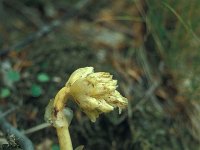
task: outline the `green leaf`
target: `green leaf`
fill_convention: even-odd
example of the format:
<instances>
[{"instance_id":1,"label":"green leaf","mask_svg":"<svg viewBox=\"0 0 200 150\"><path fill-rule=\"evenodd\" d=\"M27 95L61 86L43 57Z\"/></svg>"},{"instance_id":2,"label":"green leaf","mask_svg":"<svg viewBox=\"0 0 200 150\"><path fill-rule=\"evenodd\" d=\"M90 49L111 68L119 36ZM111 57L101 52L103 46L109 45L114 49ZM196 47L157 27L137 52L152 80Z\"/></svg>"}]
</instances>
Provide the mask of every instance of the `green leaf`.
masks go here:
<instances>
[{"instance_id":1,"label":"green leaf","mask_svg":"<svg viewBox=\"0 0 200 150\"><path fill-rule=\"evenodd\" d=\"M5 98L9 96L10 94L10 90L7 88L3 88L0 93L0 97L3 98Z\"/></svg>"},{"instance_id":2,"label":"green leaf","mask_svg":"<svg viewBox=\"0 0 200 150\"><path fill-rule=\"evenodd\" d=\"M60 150L59 146L57 144L53 144L52 146L52 150Z\"/></svg>"},{"instance_id":3,"label":"green leaf","mask_svg":"<svg viewBox=\"0 0 200 150\"><path fill-rule=\"evenodd\" d=\"M40 75L39 73L37 77L38 81L43 82L48 82L49 80L49 76L45 73L40 73Z\"/></svg>"},{"instance_id":4,"label":"green leaf","mask_svg":"<svg viewBox=\"0 0 200 150\"><path fill-rule=\"evenodd\" d=\"M31 94L33 97L37 97L41 95L42 93L42 89L39 85L35 84L34 83L31 87Z\"/></svg>"},{"instance_id":5,"label":"green leaf","mask_svg":"<svg viewBox=\"0 0 200 150\"><path fill-rule=\"evenodd\" d=\"M7 78L12 81L15 82L20 80L20 76L19 72L18 72L14 70L9 70L6 75L7 75Z\"/></svg>"}]
</instances>

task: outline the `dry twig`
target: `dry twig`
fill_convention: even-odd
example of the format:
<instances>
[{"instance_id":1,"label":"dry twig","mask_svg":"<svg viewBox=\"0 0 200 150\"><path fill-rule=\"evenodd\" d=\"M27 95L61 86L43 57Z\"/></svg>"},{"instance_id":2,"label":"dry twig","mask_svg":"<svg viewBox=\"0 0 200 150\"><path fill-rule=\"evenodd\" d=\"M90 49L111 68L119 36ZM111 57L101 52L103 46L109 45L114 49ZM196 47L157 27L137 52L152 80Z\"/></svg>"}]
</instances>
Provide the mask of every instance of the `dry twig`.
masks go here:
<instances>
[{"instance_id":1,"label":"dry twig","mask_svg":"<svg viewBox=\"0 0 200 150\"><path fill-rule=\"evenodd\" d=\"M13 50L17 50L21 49L35 41L40 39L40 38L44 37L48 34L53 31L58 27L62 25L64 22L70 18L79 16L85 9L88 4L89 4L90 0L84 0L86 1L81 1L74 7L76 8L72 8L66 12L64 16L57 20L51 21L53 22L48 25L46 25L42 27L36 32L33 33L24 38L24 40L20 41L14 45L10 47L3 49L0 50L0 56L3 56L8 54L9 52Z\"/></svg>"},{"instance_id":2,"label":"dry twig","mask_svg":"<svg viewBox=\"0 0 200 150\"><path fill-rule=\"evenodd\" d=\"M15 136L16 140L16 142L20 145L23 150L34 150L34 147L32 143L25 135L15 128L9 123L8 123L4 117L0 117L0 128L4 134L13 135ZM0 114L2 114L1 111Z\"/></svg>"}]
</instances>

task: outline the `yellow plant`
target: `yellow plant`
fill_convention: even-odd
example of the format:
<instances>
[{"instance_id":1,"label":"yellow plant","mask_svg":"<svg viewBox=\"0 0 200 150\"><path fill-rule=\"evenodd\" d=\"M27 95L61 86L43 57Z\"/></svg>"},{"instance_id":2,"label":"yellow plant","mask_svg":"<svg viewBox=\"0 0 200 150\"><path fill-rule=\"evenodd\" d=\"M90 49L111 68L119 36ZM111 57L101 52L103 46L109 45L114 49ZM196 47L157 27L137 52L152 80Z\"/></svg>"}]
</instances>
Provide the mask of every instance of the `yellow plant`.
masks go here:
<instances>
[{"instance_id":1,"label":"yellow plant","mask_svg":"<svg viewBox=\"0 0 200 150\"><path fill-rule=\"evenodd\" d=\"M45 116L45 120L50 123L56 128L60 146L60 150L73 150L70 136L68 128L69 124L68 120L66 119L65 112L64 108L66 103L69 96L73 97L74 100L82 110L90 119L94 123L101 113L107 113L111 111L118 106L119 112L128 105L128 100L124 97L116 90L117 86L117 80L113 80L111 75L106 72L96 72L95 74L93 67L86 67L84 68L80 68L73 72L69 79L65 85L56 95L54 100L51 100L46 108Z\"/></svg>"}]
</instances>

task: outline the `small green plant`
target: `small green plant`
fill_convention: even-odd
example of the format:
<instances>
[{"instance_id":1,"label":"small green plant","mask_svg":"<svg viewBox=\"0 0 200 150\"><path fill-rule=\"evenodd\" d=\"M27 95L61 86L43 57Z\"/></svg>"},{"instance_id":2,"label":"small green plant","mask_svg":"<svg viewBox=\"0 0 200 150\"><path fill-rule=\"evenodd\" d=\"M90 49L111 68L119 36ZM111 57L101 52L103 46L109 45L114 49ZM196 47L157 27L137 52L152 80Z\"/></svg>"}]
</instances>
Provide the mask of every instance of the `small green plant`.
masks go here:
<instances>
[{"instance_id":1,"label":"small green plant","mask_svg":"<svg viewBox=\"0 0 200 150\"><path fill-rule=\"evenodd\" d=\"M20 75L18 71L13 70L9 70L7 73L7 77L10 81L15 82L19 81L20 79Z\"/></svg>"},{"instance_id":2,"label":"small green plant","mask_svg":"<svg viewBox=\"0 0 200 150\"><path fill-rule=\"evenodd\" d=\"M32 96L34 97L38 97L42 94L42 90L41 86L37 85L38 84L33 84L31 87L30 91Z\"/></svg>"},{"instance_id":3,"label":"small green plant","mask_svg":"<svg viewBox=\"0 0 200 150\"><path fill-rule=\"evenodd\" d=\"M49 76L45 73L40 73L39 75L38 73L37 79L38 81L43 82L48 82L50 80Z\"/></svg>"},{"instance_id":4,"label":"small green plant","mask_svg":"<svg viewBox=\"0 0 200 150\"><path fill-rule=\"evenodd\" d=\"M84 67L86 68L81 68L74 71L65 85L56 95L54 99L50 101L46 109L45 116L45 120L50 123L56 128L60 146L60 150L71 150L73 149L69 132L68 127L69 127L69 123L65 115L65 110L64 108L66 103L69 96L73 97L74 100L82 110L90 119L94 123L101 113L107 113L111 111L118 106L120 114L122 109L126 107L128 103L127 99L124 97L116 90L117 86L117 80L113 80L111 74L104 72L98 72L94 73L93 67Z\"/></svg>"},{"instance_id":5,"label":"small green plant","mask_svg":"<svg viewBox=\"0 0 200 150\"><path fill-rule=\"evenodd\" d=\"M7 88L3 88L2 90L1 88L0 94L0 98L5 98L9 96L11 95L9 94L11 94L9 89Z\"/></svg>"}]
</instances>

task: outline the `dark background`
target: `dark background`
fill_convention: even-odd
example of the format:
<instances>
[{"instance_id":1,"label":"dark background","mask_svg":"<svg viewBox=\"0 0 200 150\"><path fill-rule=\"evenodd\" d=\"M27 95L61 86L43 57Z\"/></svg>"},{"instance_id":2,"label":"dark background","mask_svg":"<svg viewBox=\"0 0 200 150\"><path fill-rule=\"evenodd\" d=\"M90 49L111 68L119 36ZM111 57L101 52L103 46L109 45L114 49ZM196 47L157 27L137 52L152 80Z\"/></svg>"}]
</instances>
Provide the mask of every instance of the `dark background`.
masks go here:
<instances>
[{"instance_id":1,"label":"dark background","mask_svg":"<svg viewBox=\"0 0 200 150\"><path fill-rule=\"evenodd\" d=\"M6 120L20 131L25 132L38 125L44 124L44 114L45 108L49 101L66 82L70 74L79 67L92 66L98 71L110 72L118 82L119 86L118 90L129 100L128 108L119 115L117 110L111 113L102 116L93 124L73 102L69 101L68 106L75 112L70 128L71 137L74 148L83 144L87 150L127 150L131 149L138 150L167 150L171 149L178 150L198 149L199 145L200 125L200 106L199 102L200 80L199 74L200 52L199 26L200 22L199 12L200 0L165 0L161 1L151 0L103 0L99 1L95 0L63 0L57 1L49 0L0 0L0 110L5 116ZM37 150L44 149L58 150L58 142L55 130L51 127L47 127L26 134L33 143ZM1 131L0 136L0 141L4 142L10 138Z\"/></svg>"}]
</instances>

